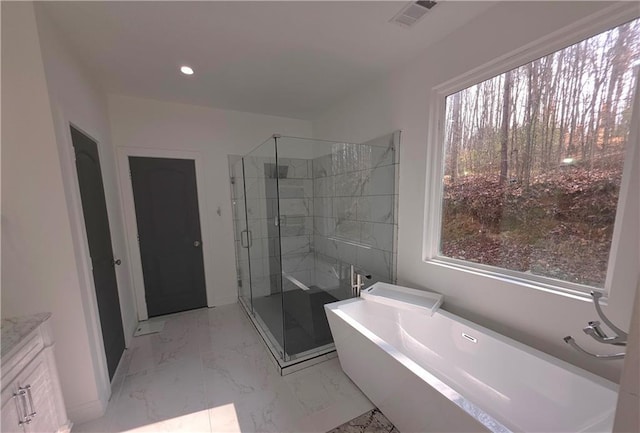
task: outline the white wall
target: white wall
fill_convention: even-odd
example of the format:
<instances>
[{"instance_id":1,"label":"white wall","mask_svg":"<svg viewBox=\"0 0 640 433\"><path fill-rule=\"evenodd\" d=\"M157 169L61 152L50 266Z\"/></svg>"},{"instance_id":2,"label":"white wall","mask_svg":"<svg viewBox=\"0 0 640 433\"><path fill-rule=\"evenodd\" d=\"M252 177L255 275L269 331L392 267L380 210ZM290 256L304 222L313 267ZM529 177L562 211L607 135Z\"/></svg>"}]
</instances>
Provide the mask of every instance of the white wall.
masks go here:
<instances>
[{"instance_id":1,"label":"white wall","mask_svg":"<svg viewBox=\"0 0 640 433\"><path fill-rule=\"evenodd\" d=\"M640 285L639 283L636 293L629 338L629 343L626 349L625 363L621 377L620 388L618 398L613 431L617 433L628 433L640 431L640 414L638 410L640 406Z\"/></svg>"},{"instance_id":2,"label":"white wall","mask_svg":"<svg viewBox=\"0 0 640 433\"><path fill-rule=\"evenodd\" d=\"M401 284L438 291L445 295L445 307L451 311L614 381L618 381L622 361L606 362L589 359L572 350L561 339L566 335L573 334L586 348L602 351L602 345L587 340L581 330L587 321L597 319L591 303L480 276L468 274L422 262L425 191L431 89L436 86L521 47L611 4L592 2L502 2L429 48L410 65L401 66L387 77L369 85L366 90L350 97L328 110L313 121L314 137L319 138L361 142L401 128L398 276ZM613 269L614 275L610 303L606 310L615 322L624 329L629 326L633 296L638 279L638 196L633 194L627 198L619 256ZM638 181L638 167L634 168L632 190L637 190Z\"/></svg>"},{"instance_id":3,"label":"white wall","mask_svg":"<svg viewBox=\"0 0 640 433\"><path fill-rule=\"evenodd\" d=\"M640 414L638 410L640 406L640 280L636 288L635 299L629 333L629 342L626 348L626 354L621 379L613 432L640 432ZM636 90L633 120L636 124L640 121L640 93ZM640 159L640 148L634 155L637 164ZM640 127L635 130L635 141L640 137ZM640 188L632 192L636 197L640 196ZM640 255L636 265L640 270Z\"/></svg>"},{"instance_id":4,"label":"white wall","mask_svg":"<svg viewBox=\"0 0 640 433\"><path fill-rule=\"evenodd\" d=\"M237 298L233 230L227 154L245 154L275 133L306 137L311 135L311 123L306 121L203 107L116 95L109 95L109 112L113 144L118 148L120 171L124 170L126 163L126 148L143 149L144 153L155 152L168 156L175 152L189 152L200 157L204 190L198 194L205 199L200 202L201 214L206 216L201 221L205 259L205 273L209 306L221 305L235 302ZM135 231L135 217L131 217L131 209L125 209L129 242L135 242L132 235ZM124 197L130 196L131 185L128 176L120 176L120 186ZM142 290L141 272L133 267L134 283L138 291ZM139 261L139 257L132 257L132 261ZM221 214L216 214L219 207Z\"/></svg>"},{"instance_id":5,"label":"white wall","mask_svg":"<svg viewBox=\"0 0 640 433\"><path fill-rule=\"evenodd\" d=\"M126 343L128 347L137 323L137 316L128 266L128 259L125 243L122 214L117 186L117 174L113 148L111 144L106 95L92 79L48 17L41 5L36 5L36 16L57 141L73 238L80 281L83 288L82 297L92 347L93 363L103 401L107 400L110 394L110 387L99 320L85 226L82 211L69 127L72 124L95 140L98 146L111 234L114 257L122 259L122 265L115 267ZM70 411L75 418L84 418L85 414L76 414L72 407Z\"/></svg>"},{"instance_id":6,"label":"white wall","mask_svg":"<svg viewBox=\"0 0 640 433\"><path fill-rule=\"evenodd\" d=\"M2 2L2 257L2 317L25 315L45 311L52 312L52 326L56 344L55 351L65 402L72 421L81 421L81 414L100 411L104 395L99 388L99 373L94 369L93 337L89 332L82 298L84 289L78 273L79 265L75 251L54 125L33 4L20 2Z\"/></svg>"}]
</instances>

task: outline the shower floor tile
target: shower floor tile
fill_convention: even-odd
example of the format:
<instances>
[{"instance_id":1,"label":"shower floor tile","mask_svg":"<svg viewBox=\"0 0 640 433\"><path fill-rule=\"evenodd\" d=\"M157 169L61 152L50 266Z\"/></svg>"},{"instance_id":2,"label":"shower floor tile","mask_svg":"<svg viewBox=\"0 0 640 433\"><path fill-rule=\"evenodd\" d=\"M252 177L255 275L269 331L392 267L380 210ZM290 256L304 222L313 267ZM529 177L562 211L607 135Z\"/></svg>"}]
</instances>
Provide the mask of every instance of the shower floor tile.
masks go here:
<instances>
[{"instance_id":1,"label":"shower floor tile","mask_svg":"<svg viewBox=\"0 0 640 433\"><path fill-rule=\"evenodd\" d=\"M359 390L342 371L337 358L318 364L283 377L279 375L270 359L263 344L239 305L235 304L216 308L196 310L163 317L165 326L162 332L133 338L131 347L126 351L112 386L112 396L105 415L97 420L75 426L72 432L293 432L326 432L372 409L373 405Z\"/></svg>"},{"instance_id":2,"label":"shower floor tile","mask_svg":"<svg viewBox=\"0 0 640 433\"><path fill-rule=\"evenodd\" d=\"M258 297L253 299L253 308L255 313L260 317L276 340L282 345L283 339L283 330L286 334L286 352L290 356L309 351L333 342L326 319L322 305L327 302L335 302L337 299L330 295L323 292L326 296L323 303L319 303L315 306L323 316L325 326L317 328L316 332L306 329L286 310L284 314L284 323L283 325L282 303L282 294L275 294L264 297ZM294 305L289 308L295 308L302 312L310 317L318 311L312 311L309 305ZM293 293L287 292L290 297ZM291 297L287 300L291 303Z\"/></svg>"}]
</instances>

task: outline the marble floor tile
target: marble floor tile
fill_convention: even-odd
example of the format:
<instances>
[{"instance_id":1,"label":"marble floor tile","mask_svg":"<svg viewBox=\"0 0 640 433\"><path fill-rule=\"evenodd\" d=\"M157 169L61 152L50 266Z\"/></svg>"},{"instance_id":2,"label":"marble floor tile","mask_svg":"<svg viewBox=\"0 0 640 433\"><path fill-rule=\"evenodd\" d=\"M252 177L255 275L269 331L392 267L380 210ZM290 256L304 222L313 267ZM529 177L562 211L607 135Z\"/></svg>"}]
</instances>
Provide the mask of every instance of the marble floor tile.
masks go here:
<instances>
[{"instance_id":1,"label":"marble floor tile","mask_svg":"<svg viewBox=\"0 0 640 433\"><path fill-rule=\"evenodd\" d=\"M198 328L198 323L194 314L185 314L181 316L173 315L168 317L165 322L165 329L159 333L133 337L131 347L127 350L131 352L128 373L130 374L151 368L157 368L178 361L190 359L198 359L202 350L211 350L211 343L207 338L207 334Z\"/></svg>"},{"instance_id":2,"label":"marble floor tile","mask_svg":"<svg viewBox=\"0 0 640 433\"><path fill-rule=\"evenodd\" d=\"M203 373L201 363L197 360L188 360L161 367L142 371L131 375L126 378L113 409L115 426L125 431L134 427L172 419L199 412L206 418L206 402L202 377Z\"/></svg>"},{"instance_id":3,"label":"marble floor tile","mask_svg":"<svg viewBox=\"0 0 640 433\"><path fill-rule=\"evenodd\" d=\"M220 431L227 431L220 429L227 423L217 415L218 408L231 405L235 411L236 420L235 431L246 433L257 433L261 432L276 433L298 433L297 422L300 416L301 409L293 396L281 384L264 390L243 394L233 398L229 403L215 406L210 409L210 420L213 432Z\"/></svg>"},{"instance_id":4,"label":"marble floor tile","mask_svg":"<svg viewBox=\"0 0 640 433\"><path fill-rule=\"evenodd\" d=\"M363 398L368 402L361 392L342 371L337 358L332 359L317 365L313 368L304 369L283 377L284 380L288 385L291 391L305 409L307 414L309 414L323 410L340 402L346 402ZM372 409L371 405L368 409Z\"/></svg>"},{"instance_id":5,"label":"marble floor tile","mask_svg":"<svg viewBox=\"0 0 640 433\"><path fill-rule=\"evenodd\" d=\"M224 348L203 355L202 360L204 371L203 380L206 388L208 403L213 404L231 401L242 395L265 390L272 386L276 376L279 375L274 364L267 358L263 347L259 344Z\"/></svg>"},{"instance_id":6,"label":"marble floor tile","mask_svg":"<svg viewBox=\"0 0 640 433\"><path fill-rule=\"evenodd\" d=\"M342 371L337 358L306 368L284 377L280 376L256 331L238 304L192 311L163 317L166 326L162 332L133 338L131 347L126 350L112 385L112 395L103 418L73 427L73 432L270 432L295 433L326 432L374 408L369 401Z\"/></svg>"}]
</instances>

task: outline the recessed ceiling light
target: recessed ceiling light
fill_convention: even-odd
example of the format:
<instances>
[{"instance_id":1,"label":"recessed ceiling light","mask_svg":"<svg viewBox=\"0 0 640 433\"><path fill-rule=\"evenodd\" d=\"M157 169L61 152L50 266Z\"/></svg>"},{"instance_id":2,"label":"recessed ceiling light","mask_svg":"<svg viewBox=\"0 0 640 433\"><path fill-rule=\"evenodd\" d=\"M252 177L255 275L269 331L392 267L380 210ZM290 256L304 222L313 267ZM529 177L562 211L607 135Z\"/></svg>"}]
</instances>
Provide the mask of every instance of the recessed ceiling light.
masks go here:
<instances>
[{"instance_id":1,"label":"recessed ceiling light","mask_svg":"<svg viewBox=\"0 0 640 433\"><path fill-rule=\"evenodd\" d=\"M180 70L183 74L188 75L192 75L194 74L194 70L190 67L185 65L183 66L181 66Z\"/></svg>"}]
</instances>

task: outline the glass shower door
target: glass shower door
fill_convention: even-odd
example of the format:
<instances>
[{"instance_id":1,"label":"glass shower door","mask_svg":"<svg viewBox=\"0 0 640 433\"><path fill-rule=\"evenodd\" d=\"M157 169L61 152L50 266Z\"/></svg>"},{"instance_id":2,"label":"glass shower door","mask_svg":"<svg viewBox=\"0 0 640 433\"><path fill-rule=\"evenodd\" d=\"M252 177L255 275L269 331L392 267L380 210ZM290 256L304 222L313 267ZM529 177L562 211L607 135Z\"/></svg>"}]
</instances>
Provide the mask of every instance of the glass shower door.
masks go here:
<instances>
[{"instance_id":1,"label":"glass shower door","mask_svg":"<svg viewBox=\"0 0 640 433\"><path fill-rule=\"evenodd\" d=\"M283 359L285 355L284 325L282 303L282 283L281 272L277 191L277 169L274 138L272 138L243 158L244 167L247 226L247 236L249 249L251 288L253 312L273 351Z\"/></svg>"},{"instance_id":2,"label":"glass shower door","mask_svg":"<svg viewBox=\"0 0 640 433\"><path fill-rule=\"evenodd\" d=\"M245 306L249 312L252 312L251 293L250 265L249 256L249 238L247 226L246 204L245 199L243 161L241 157L229 156L229 161L231 181L232 212L234 227L234 244L236 259L236 263L238 294L240 300Z\"/></svg>"}]
</instances>

